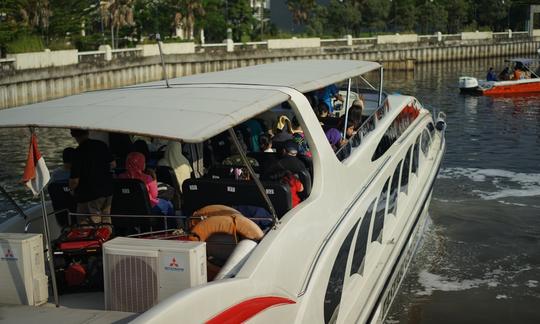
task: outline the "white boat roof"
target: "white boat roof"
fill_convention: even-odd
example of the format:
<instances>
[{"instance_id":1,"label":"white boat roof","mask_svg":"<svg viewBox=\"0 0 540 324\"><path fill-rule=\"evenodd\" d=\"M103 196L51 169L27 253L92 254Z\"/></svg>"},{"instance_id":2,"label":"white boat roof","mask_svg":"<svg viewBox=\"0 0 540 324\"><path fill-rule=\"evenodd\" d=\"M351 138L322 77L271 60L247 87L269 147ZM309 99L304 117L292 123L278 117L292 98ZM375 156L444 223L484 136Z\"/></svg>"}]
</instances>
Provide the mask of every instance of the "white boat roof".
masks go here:
<instances>
[{"instance_id":1,"label":"white boat roof","mask_svg":"<svg viewBox=\"0 0 540 324\"><path fill-rule=\"evenodd\" d=\"M220 72L208 73L172 79L170 80L171 88L166 88L163 80L119 89L89 92L50 101L14 108L0 110L0 127L35 127L78 128L145 135L167 138L181 139L187 142L200 142L218 134L289 99L287 95L277 89L254 89L253 85L258 85L293 88L303 93L380 68L379 63L373 62L346 60L308 60L304 61L289 61L248 67Z\"/></svg>"}]
</instances>

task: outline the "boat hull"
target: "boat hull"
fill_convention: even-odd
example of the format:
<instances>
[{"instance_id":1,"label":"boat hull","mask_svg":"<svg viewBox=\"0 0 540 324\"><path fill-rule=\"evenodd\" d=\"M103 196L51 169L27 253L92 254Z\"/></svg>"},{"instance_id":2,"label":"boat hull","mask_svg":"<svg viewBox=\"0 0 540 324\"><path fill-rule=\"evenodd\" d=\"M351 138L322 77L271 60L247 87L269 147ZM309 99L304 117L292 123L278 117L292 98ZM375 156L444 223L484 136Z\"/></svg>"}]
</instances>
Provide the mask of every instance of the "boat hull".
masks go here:
<instances>
[{"instance_id":1,"label":"boat hull","mask_svg":"<svg viewBox=\"0 0 540 324\"><path fill-rule=\"evenodd\" d=\"M540 79L527 79L524 80L496 82L491 88L482 90L483 95L508 95L524 93L531 93L540 92Z\"/></svg>"}]
</instances>

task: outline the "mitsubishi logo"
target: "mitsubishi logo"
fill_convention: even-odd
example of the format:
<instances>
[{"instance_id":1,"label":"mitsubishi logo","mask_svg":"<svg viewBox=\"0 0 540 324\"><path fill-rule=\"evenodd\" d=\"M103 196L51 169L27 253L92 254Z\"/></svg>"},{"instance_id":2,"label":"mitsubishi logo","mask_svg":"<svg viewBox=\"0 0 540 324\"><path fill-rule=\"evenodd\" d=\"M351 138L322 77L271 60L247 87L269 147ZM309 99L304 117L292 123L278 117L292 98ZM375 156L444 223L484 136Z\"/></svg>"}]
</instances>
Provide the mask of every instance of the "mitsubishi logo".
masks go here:
<instances>
[{"instance_id":1,"label":"mitsubishi logo","mask_svg":"<svg viewBox=\"0 0 540 324\"><path fill-rule=\"evenodd\" d=\"M8 248L7 251L4 252L4 256L0 258L2 260L17 260L17 259L14 254L12 250Z\"/></svg>"},{"instance_id":2,"label":"mitsubishi logo","mask_svg":"<svg viewBox=\"0 0 540 324\"><path fill-rule=\"evenodd\" d=\"M169 265L171 267L179 267L178 263L177 262L175 257L173 257Z\"/></svg>"},{"instance_id":3,"label":"mitsubishi logo","mask_svg":"<svg viewBox=\"0 0 540 324\"><path fill-rule=\"evenodd\" d=\"M11 250L12 249L8 249L6 253L5 254L5 258L14 258L14 256Z\"/></svg>"}]
</instances>

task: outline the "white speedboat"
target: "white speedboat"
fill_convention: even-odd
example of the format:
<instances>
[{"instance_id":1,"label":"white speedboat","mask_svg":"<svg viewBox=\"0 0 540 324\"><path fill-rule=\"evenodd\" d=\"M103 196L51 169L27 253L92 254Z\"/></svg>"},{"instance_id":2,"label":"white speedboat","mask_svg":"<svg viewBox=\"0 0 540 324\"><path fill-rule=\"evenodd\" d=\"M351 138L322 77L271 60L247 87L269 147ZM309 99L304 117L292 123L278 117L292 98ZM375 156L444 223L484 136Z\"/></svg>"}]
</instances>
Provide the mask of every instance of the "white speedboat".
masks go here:
<instances>
[{"instance_id":1,"label":"white speedboat","mask_svg":"<svg viewBox=\"0 0 540 324\"><path fill-rule=\"evenodd\" d=\"M252 167L247 167L253 180L240 180L212 177L186 180L183 185L183 214L201 215L201 207L214 204L237 205L254 205L268 210L273 216L272 225L261 231L253 221L221 211L222 225L234 220L235 228L195 227L216 217L209 217L192 226L188 221L179 240L160 240L161 236L150 233L146 238L114 238L103 245L104 291L61 294L60 307L7 305L0 292L2 320L24 322L38 318L41 323L79 323L125 321L136 323L240 323L378 323L383 321L402 280L426 222L432 190L445 150L444 119L436 119L413 96L387 95L382 92L382 67L376 62L332 60L307 60L275 63L172 79L169 87L157 82L120 89L85 93L61 99L0 111L0 127L34 127L75 128L158 137L200 144L228 130L232 143L239 148L241 160L249 165L233 129L246 121L280 109L274 108L287 101L302 128L312 154L311 184L301 203L292 209L289 187L258 179ZM325 86L342 82L359 94L362 90L353 86L365 73L380 71L380 89L366 105L374 111L352 137L336 153L332 148L305 94ZM1 233L42 232L41 210L39 206L27 211L28 219L13 217L0 225ZM183 241L194 231L201 240L212 234L235 233L238 237L238 244L223 241ZM51 239L59 236L61 227L53 214L49 214ZM20 280L13 272L0 272L2 282ZM218 275L207 276L211 262ZM221 263L216 265L216 255L225 254ZM134 218L133 226L142 224L140 218Z\"/></svg>"}]
</instances>

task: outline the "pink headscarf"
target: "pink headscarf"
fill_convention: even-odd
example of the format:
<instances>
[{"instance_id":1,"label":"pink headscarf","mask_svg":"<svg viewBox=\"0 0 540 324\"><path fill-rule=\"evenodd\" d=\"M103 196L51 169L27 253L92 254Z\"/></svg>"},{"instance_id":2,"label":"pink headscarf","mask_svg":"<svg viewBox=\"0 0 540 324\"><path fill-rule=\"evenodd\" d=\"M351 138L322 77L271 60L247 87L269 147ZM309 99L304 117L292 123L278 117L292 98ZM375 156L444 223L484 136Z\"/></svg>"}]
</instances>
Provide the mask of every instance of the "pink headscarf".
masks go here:
<instances>
[{"instance_id":1,"label":"pink headscarf","mask_svg":"<svg viewBox=\"0 0 540 324\"><path fill-rule=\"evenodd\" d=\"M132 152L127 155L126 162L126 170L125 174L126 174L128 178L134 179L138 179L146 183L147 181L148 175L144 173L145 165L145 159L144 155L138 152Z\"/></svg>"}]
</instances>

